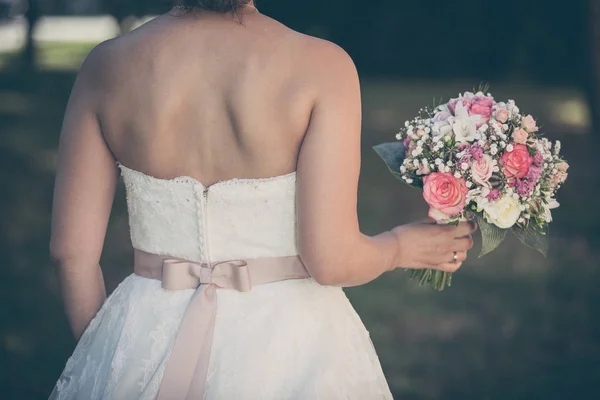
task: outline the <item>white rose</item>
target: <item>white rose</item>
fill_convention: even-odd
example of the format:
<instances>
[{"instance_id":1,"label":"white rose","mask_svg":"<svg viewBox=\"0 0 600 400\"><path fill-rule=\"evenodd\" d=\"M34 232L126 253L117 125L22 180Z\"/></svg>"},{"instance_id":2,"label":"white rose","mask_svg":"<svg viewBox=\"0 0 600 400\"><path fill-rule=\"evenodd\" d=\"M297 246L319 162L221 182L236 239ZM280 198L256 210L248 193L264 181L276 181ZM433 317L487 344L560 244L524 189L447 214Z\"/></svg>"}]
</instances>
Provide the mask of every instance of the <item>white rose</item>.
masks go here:
<instances>
[{"instance_id":1,"label":"white rose","mask_svg":"<svg viewBox=\"0 0 600 400\"><path fill-rule=\"evenodd\" d=\"M504 196L496 201L485 203L487 204L482 204L486 217L487 221L494 224L500 228L507 229L513 226L517 221L521 213L518 202L510 196Z\"/></svg>"}]
</instances>

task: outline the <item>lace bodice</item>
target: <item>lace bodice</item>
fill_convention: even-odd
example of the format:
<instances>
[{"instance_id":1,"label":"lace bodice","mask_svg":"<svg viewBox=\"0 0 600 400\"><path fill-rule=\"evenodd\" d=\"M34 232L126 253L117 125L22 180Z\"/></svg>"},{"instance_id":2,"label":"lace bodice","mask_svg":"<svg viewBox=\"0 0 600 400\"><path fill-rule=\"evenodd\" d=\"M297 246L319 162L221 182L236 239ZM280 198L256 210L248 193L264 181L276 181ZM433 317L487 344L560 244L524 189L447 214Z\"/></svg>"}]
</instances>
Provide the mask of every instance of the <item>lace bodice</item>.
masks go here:
<instances>
[{"instance_id":1,"label":"lace bodice","mask_svg":"<svg viewBox=\"0 0 600 400\"><path fill-rule=\"evenodd\" d=\"M164 254L196 261L216 261L220 260L297 255L296 228L296 172L269 178L246 179L238 178L218 182L207 187L192 177L179 177L171 179L161 179L153 177L119 164L126 188L131 238L133 247L151 253Z\"/></svg>"}]
</instances>

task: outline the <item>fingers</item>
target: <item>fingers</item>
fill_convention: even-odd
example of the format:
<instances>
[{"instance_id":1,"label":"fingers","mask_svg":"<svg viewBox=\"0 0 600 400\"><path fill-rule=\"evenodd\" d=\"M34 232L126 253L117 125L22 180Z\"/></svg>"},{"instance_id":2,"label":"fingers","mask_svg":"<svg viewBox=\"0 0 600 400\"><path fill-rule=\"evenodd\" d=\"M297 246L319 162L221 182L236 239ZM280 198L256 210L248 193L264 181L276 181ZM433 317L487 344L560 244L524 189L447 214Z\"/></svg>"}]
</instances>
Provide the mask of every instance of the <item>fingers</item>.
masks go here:
<instances>
[{"instance_id":1,"label":"fingers","mask_svg":"<svg viewBox=\"0 0 600 400\"><path fill-rule=\"evenodd\" d=\"M446 272L454 273L455 272L462 266L462 262L458 261L457 262L443 263L435 267L435 269L440 270Z\"/></svg>"},{"instance_id":2,"label":"fingers","mask_svg":"<svg viewBox=\"0 0 600 400\"><path fill-rule=\"evenodd\" d=\"M474 243L472 238L469 234L469 236L454 239L452 246L453 246L454 251L465 251L470 250L473 246Z\"/></svg>"},{"instance_id":3,"label":"fingers","mask_svg":"<svg viewBox=\"0 0 600 400\"><path fill-rule=\"evenodd\" d=\"M454 251L446 253L443 257L443 259L439 261L430 267L431 268L439 270L446 272L454 272L459 269L467 258L467 251L456 251L456 261L454 261Z\"/></svg>"},{"instance_id":4,"label":"fingers","mask_svg":"<svg viewBox=\"0 0 600 400\"><path fill-rule=\"evenodd\" d=\"M468 236L475 232L477 228L477 225L475 221L467 221L465 222L460 222L455 231L455 237L459 238L461 237Z\"/></svg>"},{"instance_id":5,"label":"fingers","mask_svg":"<svg viewBox=\"0 0 600 400\"><path fill-rule=\"evenodd\" d=\"M463 262L466 260L467 256L467 252L465 251L457 251L457 261L462 263Z\"/></svg>"}]
</instances>

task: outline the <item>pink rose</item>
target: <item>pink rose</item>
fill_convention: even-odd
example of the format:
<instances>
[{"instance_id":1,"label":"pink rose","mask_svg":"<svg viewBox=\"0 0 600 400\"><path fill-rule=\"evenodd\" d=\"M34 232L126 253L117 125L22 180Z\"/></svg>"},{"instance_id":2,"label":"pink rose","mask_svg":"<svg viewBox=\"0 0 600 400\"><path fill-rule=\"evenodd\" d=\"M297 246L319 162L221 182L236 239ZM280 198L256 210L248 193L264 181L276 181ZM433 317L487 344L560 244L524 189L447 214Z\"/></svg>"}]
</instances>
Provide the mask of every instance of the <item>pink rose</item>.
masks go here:
<instances>
[{"instance_id":1,"label":"pink rose","mask_svg":"<svg viewBox=\"0 0 600 400\"><path fill-rule=\"evenodd\" d=\"M430 207L435 209L446 215L451 216L459 214L464 208L468 191L464 179L455 177L450 173L446 173L434 172L424 178L423 197Z\"/></svg>"},{"instance_id":2,"label":"pink rose","mask_svg":"<svg viewBox=\"0 0 600 400\"><path fill-rule=\"evenodd\" d=\"M488 180L492 175L494 166L492 157L486 154L485 154L478 160L472 162L471 167L473 181L483 186L488 186Z\"/></svg>"},{"instance_id":3,"label":"pink rose","mask_svg":"<svg viewBox=\"0 0 600 400\"><path fill-rule=\"evenodd\" d=\"M450 100L450 101L447 105L450 110L454 115L455 113L456 105L460 102L462 103L463 107L464 107L469 111L471 107L472 103L472 98L460 97L459 98L455 98Z\"/></svg>"},{"instance_id":4,"label":"pink rose","mask_svg":"<svg viewBox=\"0 0 600 400\"><path fill-rule=\"evenodd\" d=\"M532 116L531 115L527 115L527 116L522 118L522 127L530 133L536 132L538 131L538 127L536 126L536 122Z\"/></svg>"},{"instance_id":5,"label":"pink rose","mask_svg":"<svg viewBox=\"0 0 600 400\"><path fill-rule=\"evenodd\" d=\"M485 96L482 94L478 94L473 98L471 106L469 110L469 115L477 115L482 116L477 123L478 128L488 122L492 114L492 108L495 103L493 98Z\"/></svg>"},{"instance_id":6,"label":"pink rose","mask_svg":"<svg viewBox=\"0 0 600 400\"><path fill-rule=\"evenodd\" d=\"M501 158L504 174L509 178L522 178L526 176L530 167L533 162L533 158L529 155L529 151L526 145L522 144L513 145L513 152L505 151Z\"/></svg>"},{"instance_id":7,"label":"pink rose","mask_svg":"<svg viewBox=\"0 0 600 400\"><path fill-rule=\"evenodd\" d=\"M528 134L524 129L518 128L516 129L515 129L512 135L513 138L515 142L520 144L524 144L527 142Z\"/></svg>"},{"instance_id":8,"label":"pink rose","mask_svg":"<svg viewBox=\"0 0 600 400\"><path fill-rule=\"evenodd\" d=\"M496 120L503 124L507 122L509 114L508 110L505 108L499 108L496 110L496 114L495 116Z\"/></svg>"}]
</instances>

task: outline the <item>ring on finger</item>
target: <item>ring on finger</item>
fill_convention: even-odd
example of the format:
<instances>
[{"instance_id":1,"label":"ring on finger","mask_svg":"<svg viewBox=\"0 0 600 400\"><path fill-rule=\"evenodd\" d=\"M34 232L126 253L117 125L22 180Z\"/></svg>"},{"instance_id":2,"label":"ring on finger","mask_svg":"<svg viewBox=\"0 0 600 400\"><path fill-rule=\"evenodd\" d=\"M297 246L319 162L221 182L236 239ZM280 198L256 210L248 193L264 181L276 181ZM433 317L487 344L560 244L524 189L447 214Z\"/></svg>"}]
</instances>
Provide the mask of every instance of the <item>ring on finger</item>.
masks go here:
<instances>
[{"instance_id":1,"label":"ring on finger","mask_svg":"<svg viewBox=\"0 0 600 400\"><path fill-rule=\"evenodd\" d=\"M458 253L455 251L453 251L453 253L452 262L455 263L458 261Z\"/></svg>"}]
</instances>

